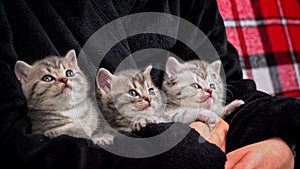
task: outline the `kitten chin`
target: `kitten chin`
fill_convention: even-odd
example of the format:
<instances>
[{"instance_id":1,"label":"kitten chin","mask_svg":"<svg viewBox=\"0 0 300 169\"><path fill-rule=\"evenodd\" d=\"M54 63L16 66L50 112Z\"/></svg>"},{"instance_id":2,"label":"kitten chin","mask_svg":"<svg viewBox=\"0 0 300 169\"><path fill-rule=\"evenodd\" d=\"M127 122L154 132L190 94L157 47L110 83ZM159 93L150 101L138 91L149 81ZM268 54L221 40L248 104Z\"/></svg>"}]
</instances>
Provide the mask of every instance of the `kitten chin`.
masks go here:
<instances>
[{"instance_id":1,"label":"kitten chin","mask_svg":"<svg viewBox=\"0 0 300 169\"><path fill-rule=\"evenodd\" d=\"M89 84L85 76L78 66L75 50L71 50L64 56L48 56L30 65L22 61L17 61L15 68L15 73L17 78L20 82L25 97L27 101L28 110L28 116L32 124L32 134L43 134L51 138L66 134L71 136L92 139L95 144L111 143L113 137L108 137L104 134L101 136L94 137L95 133L104 132L99 121L98 113L96 107L88 97L87 93L89 88Z\"/></svg>"}]
</instances>

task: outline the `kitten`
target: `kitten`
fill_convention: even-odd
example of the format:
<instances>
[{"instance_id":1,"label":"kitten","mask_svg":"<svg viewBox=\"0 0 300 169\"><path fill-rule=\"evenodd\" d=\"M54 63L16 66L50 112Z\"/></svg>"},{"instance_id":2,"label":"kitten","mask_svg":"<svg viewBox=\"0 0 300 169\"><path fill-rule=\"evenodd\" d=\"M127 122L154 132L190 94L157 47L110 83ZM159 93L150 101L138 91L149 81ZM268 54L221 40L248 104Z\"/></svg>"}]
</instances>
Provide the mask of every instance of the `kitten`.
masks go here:
<instances>
[{"instance_id":1,"label":"kitten","mask_svg":"<svg viewBox=\"0 0 300 169\"><path fill-rule=\"evenodd\" d=\"M189 61L184 63L179 63L174 57L170 57L167 61L166 66L166 71L162 85L162 89L166 96L167 100L167 111L163 114L164 118L173 121L177 121L185 123L190 123L199 120L207 123L212 130L218 122L220 117L222 117L226 114L228 114L236 108L245 103L240 100L235 100L227 106L225 108L223 104L224 94L224 86L220 75L221 65L221 61L215 61L211 63L198 60Z\"/></svg>"},{"instance_id":2,"label":"kitten","mask_svg":"<svg viewBox=\"0 0 300 169\"><path fill-rule=\"evenodd\" d=\"M54 56L50 56L40 60L31 65L28 64L22 61L17 61L15 67L15 73L17 78L21 84L23 92L27 101L28 110L28 117L30 118L32 125L32 133L37 134L43 134L51 138L64 134L76 137L83 138L92 139L95 144L107 144L112 143L113 135L105 134L101 136L95 135L99 129L100 122L96 108L88 97L88 92L89 84L83 73L78 66L76 56L75 50L70 50L64 57Z\"/></svg>"},{"instance_id":3,"label":"kitten","mask_svg":"<svg viewBox=\"0 0 300 169\"><path fill-rule=\"evenodd\" d=\"M159 90L156 87L152 82L150 74L152 66L148 66L145 70L141 71L132 69L128 70L121 71L113 75L107 70L103 68L100 68L97 74L96 80L97 90L96 92L97 102L102 113L105 118L112 127L118 131L129 131L138 130L142 127L145 127L145 125L151 123L155 123L158 121L158 117L155 115L159 108L162 101Z\"/></svg>"}]
</instances>

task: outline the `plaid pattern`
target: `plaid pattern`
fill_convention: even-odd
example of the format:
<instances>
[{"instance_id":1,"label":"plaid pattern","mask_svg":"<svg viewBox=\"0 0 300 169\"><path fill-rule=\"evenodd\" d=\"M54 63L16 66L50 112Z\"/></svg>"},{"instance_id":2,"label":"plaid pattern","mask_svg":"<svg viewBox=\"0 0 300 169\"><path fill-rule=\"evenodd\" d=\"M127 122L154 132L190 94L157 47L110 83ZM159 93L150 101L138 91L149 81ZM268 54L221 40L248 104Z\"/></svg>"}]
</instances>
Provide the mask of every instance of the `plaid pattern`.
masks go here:
<instances>
[{"instance_id":1,"label":"plaid pattern","mask_svg":"<svg viewBox=\"0 0 300 169\"><path fill-rule=\"evenodd\" d=\"M258 89L272 95L278 95L300 97L300 0L217 0L221 15L224 19L228 39L236 48L240 56L240 60L243 70L244 78L249 78L255 81Z\"/></svg>"}]
</instances>

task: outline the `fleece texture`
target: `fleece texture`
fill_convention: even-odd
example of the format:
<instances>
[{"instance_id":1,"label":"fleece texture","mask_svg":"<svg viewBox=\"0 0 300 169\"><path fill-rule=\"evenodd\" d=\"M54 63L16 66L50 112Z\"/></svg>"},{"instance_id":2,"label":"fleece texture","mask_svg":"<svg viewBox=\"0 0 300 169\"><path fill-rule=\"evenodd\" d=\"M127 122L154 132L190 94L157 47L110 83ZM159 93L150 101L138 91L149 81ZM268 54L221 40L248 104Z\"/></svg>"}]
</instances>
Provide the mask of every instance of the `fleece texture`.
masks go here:
<instances>
[{"instance_id":1,"label":"fleece texture","mask_svg":"<svg viewBox=\"0 0 300 169\"><path fill-rule=\"evenodd\" d=\"M3 167L12 168L70 168L74 169L111 168L223 168L226 160L225 155L218 147L207 142L198 142L200 136L195 130L191 130L187 136L177 145L163 154L147 158L126 158L112 154L97 146L93 145L90 140L70 137L65 135L50 139L42 135L31 135L30 122L26 115L27 110L26 102L19 84L13 71L16 60L22 60L30 64L49 55L64 55L69 49L75 49L78 54L91 35L103 26L117 18L131 14L142 12L158 12L171 14L185 19L200 29L208 38L216 50L223 64L228 89L227 102L237 98L246 100L246 104L226 118L229 126L226 149L229 152L249 144L273 137L279 137L283 139L290 145L296 144L296 151L298 152L299 139L297 135L300 120L299 113L300 101L294 98L273 97L256 90L255 83L251 80L243 80L240 64L236 50L227 40L223 20L219 13L217 4L215 0L176 0L172 1L164 0L157 1L145 0L138 1L132 0L125 1L121 0L42 0L38 1L28 0L0 0L0 126L0 159ZM99 66L114 71L123 59L131 54L142 49L153 48L159 48L172 52L184 60L189 60L197 58L194 52L181 42L173 38L157 34L140 34L121 41L108 52ZM136 133L123 133L136 137L148 137L161 132L168 128L170 124L155 124L147 127ZM161 72L154 73L158 80L161 78ZM116 144L127 145L123 142L116 138ZM201 50L201 43L194 42L194 45ZM162 65L167 60L159 57ZM138 147L142 152L144 147ZM299 160L297 155L296 166ZM188 126L182 124L183 128ZM136 62L140 61L136 57ZM89 58L80 58L84 60Z\"/></svg>"}]
</instances>

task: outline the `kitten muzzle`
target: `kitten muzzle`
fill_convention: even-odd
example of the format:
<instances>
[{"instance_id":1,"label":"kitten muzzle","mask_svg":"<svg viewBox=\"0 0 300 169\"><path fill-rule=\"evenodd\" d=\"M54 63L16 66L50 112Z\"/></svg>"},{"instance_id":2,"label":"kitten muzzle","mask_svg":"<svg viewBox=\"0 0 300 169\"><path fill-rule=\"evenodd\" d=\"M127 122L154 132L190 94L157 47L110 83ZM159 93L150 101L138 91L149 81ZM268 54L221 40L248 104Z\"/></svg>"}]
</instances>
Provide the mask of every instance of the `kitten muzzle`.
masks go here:
<instances>
[{"instance_id":1,"label":"kitten muzzle","mask_svg":"<svg viewBox=\"0 0 300 169\"><path fill-rule=\"evenodd\" d=\"M72 88L69 84L65 83L64 83L62 87L61 93L67 93L71 91L72 89Z\"/></svg>"},{"instance_id":2,"label":"kitten muzzle","mask_svg":"<svg viewBox=\"0 0 300 169\"><path fill-rule=\"evenodd\" d=\"M213 99L214 100L212 96L208 96L202 100L201 98L201 103L203 107L209 109L213 103Z\"/></svg>"},{"instance_id":3,"label":"kitten muzzle","mask_svg":"<svg viewBox=\"0 0 300 169\"><path fill-rule=\"evenodd\" d=\"M146 104L140 108L140 111L147 111L151 109L152 107L150 102L146 102L148 103Z\"/></svg>"}]
</instances>

